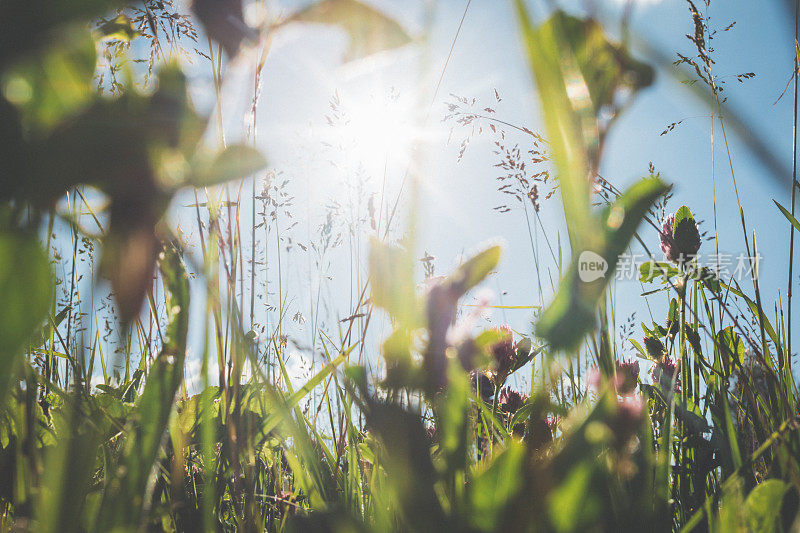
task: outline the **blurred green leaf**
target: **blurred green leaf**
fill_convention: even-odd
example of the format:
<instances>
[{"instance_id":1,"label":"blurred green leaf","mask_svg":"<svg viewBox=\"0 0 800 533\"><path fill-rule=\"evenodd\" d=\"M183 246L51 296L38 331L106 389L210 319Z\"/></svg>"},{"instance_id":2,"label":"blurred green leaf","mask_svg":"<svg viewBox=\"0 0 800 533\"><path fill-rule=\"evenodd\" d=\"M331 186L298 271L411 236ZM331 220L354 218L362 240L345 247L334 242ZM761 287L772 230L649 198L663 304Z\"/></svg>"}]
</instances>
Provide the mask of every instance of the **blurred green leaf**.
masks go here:
<instances>
[{"instance_id":1,"label":"blurred green leaf","mask_svg":"<svg viewBox=\"0 0 800 533\"><path fill-rule=\"evenodd\" d=\"M106 40L116 40L129 42L140 34L134 27L130 18L123 14L121 14L110 20L103 21L98 25L97 32L100 38Z\"/></svg>"},{"instance_id":2,"label":"blurred green leaf","mask_svg":"<svg viewBox=\"0 0 800 533\"><path fill-rule=\"evenodd\" d=\"M220 152L212 156L201 154L196 156L192 165L194 170L190 173L186 183L194 187L203 187L216 185L231 180L244 178L266 167L266 161L264 157L257 149L241 144L235 144L225 148Z\"/></svg>"},{"instance_id":3,"label":"blurred green leaf","mask_svg":"<svg viewBox=\"0 0 800 533\"><path fill-rule=\"evenodd\" d=\"M170 178L166 170L176 165L164 162L185 159L193 155L204 128L204 120L195 113L188 100L186 78L173 63L159 70L156 92L148 96L132 90L113 100L98 98L84 111L54 128L47 136L31 144L29 179L16 184L20 189L19 194L37 205L47 206L76 184L91 184L115 199L128 203L146 202L150 209L159 209L153 197L158 192L169 193L182 183Z\"/></svg>"},{"instance_id":4,"label":"blurred green leaf","mask_svg":"<svg viewBox=\"0 0 800 533\"><path fill-rule=\"evenodd\" d=\"M595 515L599 513L601 504L599 496L593 489L593 467L587 462L579 462L571 467L564 475L563 480L557 487L548 494L548 500L549 516L556 530L561 532L580 531L592 522Z\"/></svg>"},{"instance_id":5,"label":"blurred green leaf","mask_svg":"<svg viewBox=\"0 0 800 533\"><path fill-rule=\"evenodd\" d=\"M245 24L242 4L242 0L193 0L191 9L204 26L206 31L210 38L218 42L223 48L231 59L237 55L241 42L246 38L255 36L255 32Z\"/></svg>"},{"instance_id":6,"label":"blurred green leaf","mask_svg":"<svg viewBox=\"0 0 800 533\"><path fill-rule=\"evenodd\" d=\"M768 479L759 484L750 492L745 501L745 515L749 531L756 533L771 533L783 530L780 524L781 510L783 498L790 486L783 481L776 479Z\"/></svg>"},{"instance_id":7,"label":"blurred green leaf","mask_svg":"<svg viewBox=\"0 0 800 533\"><path fill-rule=\"evenodd\" d=\"M490 272L494 270L499 262L501 254L501 247L496 245L488 248L480 252L458 267L448 278L448 282L460 293L459 297L469 291L486 278Z\"/></svg>"},{"instance_id":8,"label":"blurred green leaf","mask_svg":"<svg viewBox=\"0 0 800 533\"><path fill-rule=\"evenodd\" d=\"M627 49L613 42L608 38L599 22L593 19L582 19L571 16L562 11L557 11L547 23L558 26L574 57L588 89L595 115L599 117L602 112L612 112L619 104L620 97L631 99L637 91L652 84L654 77L654 69L649 65L633 58Z\"/></svg>"},{"instance_id":9,"label":"blurred green leaf","mask_svg":"<svg viewBox=\"0 0 800 533\"><path fill-rule=\"evenodd\" d=\"M385 309L402 327L412 327L420 323L421 319L416 295L413 275L414 269L414 263L409 251L382 242L373 238L371 242L369 257L370 275L370 280L372 291L372 303L378 307Z\"/></svg>"},{"instance_id":10,"label":"blurred green leaf","mask_svg":"<svg viewBox=\"0 0 800 533\"><path fill-rule=\"evenodd\" d=\"M34 234L20 234L0 233L0 293L3 299L3 304L0 308L0 402L2 402L13 377L16 375L17 365L21 360L24 347L31 340L31 336L39 329L45 319L50 306L52 286L51 273L47 255Z\"/></svg>"},{"instance_id":11,"label":"blurred green leaf","mask_svg":"<svg viewBox=\"0 0 800 533\"><path fill-rule=\"evenodd\" d=\"M524 477L522 473L525 469L526 447L515 440L510 440L508 446L504 451L495 454L491 461L476 472L468 488L468 504L466 508L469 514L471 526L483 531L498 531L508 515L508 507L515 504L524 486Z\"/></svg>"},{"instance_id":12,"label":"blurred green leaf","mask_svg":"<svg viewBox=\"0 0 800 533\"><path fill-rule=\"evenodd\" d=\"M683 422L688 433L694 435L701 435L710 431L711 429L700 408L688 397L685 401L681 398L676 396L675 414L677 418Z\"/></svg>"},{"instance_id":13,"label":"blurred green leaf","mask_svg":"<svg viewBox=\"0 0 800 533\"><path fill-rule=\"evenodd\" d=\"M57 416L64 421L60 425L58 445L48 448L45 464L42 495L37 508L37 530L46 533L65 533L84 530L88 494L92 488L91 480L96 468L98 453L101 449L102 436L95 424L88 423L85 417L88 409L78 395L73 395Z\"/></svg>"},{"instance_id":14,"label":"blurred green leaf","mask_svg":"<svg viewBox=\"0 0 800 533\"><path fill-rule=\"evenodd\" d=\"M318 511L313 513L293 516L287 523L287 531L291 533L366 533L372 530L348 513L340 509L334 509L332 510Z\"/></svg>"},{"instance_id":15,"label":"blurred green leaf","mask_svg":"<svg viewBox=\"0 0 800 533\"><path fill-rule=\"evenodd\" d=\"M632 59L623 48L610 42L596 21L576 19L558 10L538 28L534 28L523 1L515 0L517 14L541 104L547 135L558 176L572 253L572 264L561 284L556 298L537 323L536 332L556 349L575 346L594 325L594 308L607 283L608 273L614 271L619 255L626 248L636 229L651 205L667 188L655 177L637 183L598 218L590 211L590 181L599 164L604 128L598 123L600 111L612 106L619 91L625 90L632 93L652 82L652 69ZM607 268L603 276L584 283L579 277L580 262L598 264L604 260ZM585 253L590 260L580 258Z\"/></svg>"},{"instance_id":16,"label":"blurred green leaf","mask_svg":"<svg viewBox=\"0 0 800 533\"><path fill-rule=\"evenodd\" d=\"M466 468L468 460L468 451L470 443L470 383L465 373L457 361L450 361L448 368L448 384L445 390L436 395L433 400L435 421L439 444L439 451L438 458L442 460L441 467L445 476L449 476L458 471Z\"/></svg>"},{"instance_id":17,"label":"blurred green leaf","mask_svg":"<svg viewBox=\"0 0 800 533\"><path fill-rule=\"evenodd\" d=\"M553 160L557 171L570 241L573 250L578 249L584 241L582 234L590 229L589 179L590 165L587 154L587 146L592 142L597 150L596 122L584 82L574 58L569 54L560 25L563 15L556 15L538 28L534 28L526 9L523 0L516 0L517 16L521 27L524 44L528 53L528 61L535 80ZM568 93L567 78L574 85ZM587 134L595 140L586 139Z\"/></svg>"},{"instance_id":18,"label":"blurred green leaf","mask_svg":"<svg viewBox=\"0 0 800 533\"><path fill-rule=\"evenodd\" d=\"M0 74L0 87L6 99L21 110L23 125L28 135L40 136L65 119L75 114L89 104L94 95L92 81L96 64L95 42L88 31L80 27L60 30L55 45L37 54L25 57Z\"/></svg>"},{"instance_id":19,"label":"blurred green leaf","mask_svg":"<svg viewBox=\"0 0 800 533\"><path fill-rule=\"evenodd\" d=\"M595 326L595 307L609 280L613 276L619 257L628 246L637 228L655 200L668 189L659 178L651 177L639 181L608 207L590 224L597 233L592 239L593 244L585 250L574 252L569 270L560 284L555 299L542 315L536 326L536 333L547 340L553 349L563 349L573 347ZM582 256L588 252L591 261L604 261L607 269L602 277L581 279L579 269L586 268Z\"/></svg>"},{"instance_id":20,"label":"blurred green leaf","mask_svg":"<svg viewBox=\"0 0 800 533\"><path fill-rule=\"evenodd\" d=\"M425 531L448 530L448 524L444 510L434 487L437 477L431 458L429 441L419 415L405 410L397 405L372 402L367 411L367 423L379 438L382 445L379 460L392 482L387 485L387 490L391 491L393 502L403 521L411 531Z\"/></svg>"},{"instance_id":21,"label":"blurred green leaf","mask_svg":"<svg viewBox=\"0 0 800 533\"><path fill-rule=\"evenodd\" d=\"M304 22L330 24L337 25L347 32L350 42L344 58L347 62L359 59L385 50L389 50L403 46L411 42L411 38L397 21L369 5L356 0L322 0L302 10L290 18L287 22Z\"/></svg>"},{"instance_id":22,"label":"blurred green leaf","mask_svg":"<svg viewBox=\"0 0 800 533\"><path fill-rule=\"evenodd\" d=\"M744 514L745 508L742 493L743 482L741 478L738 474L734 474L723 483L721 501L719 507L719 513L716 521L716 528L711 528L712 531L729 532L743 532L747 531Z\"/></svg>"},{"instance_id":23,"label":"blurred green leaf","mask_svg":"<svg viewBox=\"0 0 800 533\"><path fill-rule=\"evenodd\" d=\"M24 55L39 47L58 46L60 43L58 29L74 23L88 23L95 17L101 16L125 2L117 0L91 0L69 1L37 0L5 0L0 3L0 72L9 64L16 62Z\"/></svg>"}]
</instances>

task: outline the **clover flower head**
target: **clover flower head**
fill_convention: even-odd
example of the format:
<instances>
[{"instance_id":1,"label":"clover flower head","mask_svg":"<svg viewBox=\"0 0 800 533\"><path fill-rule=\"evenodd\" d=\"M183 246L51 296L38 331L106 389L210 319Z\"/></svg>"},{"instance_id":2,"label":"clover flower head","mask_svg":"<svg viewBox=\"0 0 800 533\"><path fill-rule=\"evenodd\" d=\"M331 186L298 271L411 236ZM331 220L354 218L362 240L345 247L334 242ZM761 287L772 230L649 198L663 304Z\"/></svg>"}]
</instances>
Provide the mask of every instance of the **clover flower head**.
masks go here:
<instances>
[{"instance_id":1,"label":"clover flower head","mask_svg":"<svg viewBox=\"0 0 800 533\"><path fill-rule=\"evenodd\" d=\"M497 382L502 383L511 371L517 356L517 352L511 329L506 326L502 326L496 330L502 335L502 339L498 341L491 346L491 354L495 364L496 374L498 378Z\"/></svg>"},{"instance_id":2,"label":"clover flower head","mask_svg":"<svg viewBox=\"0 0 800 533\"><path fill-rule=\"evenodd\" d=\"M681 385L680 378L680 365L678 361L665 357L662 361L656 362L651 370L650 375L654 384L659 385L665 389L669 389L674 379L674 391L679 393Z\"/></svg>"},{"instance_id":3,"label":"clover flower head","mask_svg":"<svg viewBox=\"0 0 800 533\"><path fill-rule=\"evenodd\" d=\"M524 403L527 398L528 397L508 387L503 387L498 394L498 404L505 412L512 413L516 412Z\"/></svg>"},{"instance_id":4,"label":"clover flower head","mask_svg":"<svg viewBox=\"0 0 800 533\"><path fill-rule=\"evenodd\" d=\"M701 245L701 239L696 221L692 218L683 218L677 227L675 227L675 215L671 214L663 221L660 233L660 246L669 261L679 265L689 261L695 257Z\"/></svg>"},{"instance_id":5,"label":"clover flower head","mask_svg":"<svg viewBox=\"0 0 800 533\"><path fill-rule=\"evenodd\" d=\"M624 396L632 394L636 387L640 371L639 362L635 360L617 363L617 381L616 386L618 393Z\"/></svg>"}]
</instances>

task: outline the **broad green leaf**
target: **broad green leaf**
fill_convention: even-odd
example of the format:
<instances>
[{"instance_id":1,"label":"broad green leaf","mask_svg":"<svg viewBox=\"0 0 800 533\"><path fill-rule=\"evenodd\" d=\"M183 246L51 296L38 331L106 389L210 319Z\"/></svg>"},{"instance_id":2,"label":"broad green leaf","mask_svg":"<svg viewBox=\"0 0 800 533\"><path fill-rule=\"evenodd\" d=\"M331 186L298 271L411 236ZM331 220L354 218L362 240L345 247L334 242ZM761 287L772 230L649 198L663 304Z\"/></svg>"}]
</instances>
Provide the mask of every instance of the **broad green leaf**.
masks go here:
<instances>
[{"instance_id":1,"label":"broad green leaf","mask_svg":"<svg viewBox=\"0 0 800 533\"><path fill-rule=\"evenodd\" d=\"M266 161L264 157L257 149L241 144L236 144L227 147L220 152L212 156L201 154L197 155L192 165L193 169L188 176L187 184L196 187L203 187L216 185L231 180L245 178L266 167Z\"/></svg>"},{"instance_id":2,"label":"broad green leaf","mask_svg":"<svg viewBox=\"0 0 800 533\"><path fill-rule=\"evenodd\" d=\"M508 448L501 452L497 452L487 466L476 472L468 488L468 495L469 503L466 508L469 514L471 524L479 530L488 531L494 531L499 530L509 506L515 504L523 486L523 472L525 468L526 449L524 445L512 439L509 443Z\"/></svg>"},{"instance_id":3,"label":"broad green leaf","mask_svg":"<svg viewBox=\"0 0 800 533\"><path fill-rule=\"evenodd\" d=\"M231 59L237 55L241 43L245 38L254 37L254 32L245 24L244 19L242 0L194 0L191 5L192 9L198 20L202 22L209 37L220 44Z\"/></svg>"},{"instance_id":4,"label":"broad green leaf","mask_svg":"<svg viewBox=\"0 0 800 533\"><path fill-rule=\"evenodd\" d=\"M743 482L739 474L735 474L725 481L722 488L722 496L718 516L716 520L716 528L712 528L712 531L742 533L747 532L744 513L745 508L742 493Z\"/></svg>"},{"instance_id":5,"label":"broad green leaf","mask_svg":"<svg viewBox=\"0 0 800 533\"><path fill-rule=\"evenodd\" d=\"M652 69L629 58L625 49L609 41L596 21L576 19L558 10L538 28L534 28L523 1L515 0L517 14L540 101L553 161L557 170L572 254L572 264L561 284L555 300L539 319L536 331L556 349L572 347L593 327L595 306L606 285L608 273L614 271L619 255L627 246L640 222L655 199L667 189L658 178L650 178L635 185L600 216L593 215L590 208L590 178L599 165L601 137L606 128L599 125L599 111L611 106L620 90L634 91L652 82ZM581 281L578 269L583 262L589 268L606 268L599 275L585 276L590 281Z\"/></svg>"},{"instance_id":6,"label":"broad green leaf","mask_svg":"<svg viewBox=\"0 0 800 533\"><path fill-rule=\"evenodd\" d=\"M790 487L786 482L776 479L769 479L759 484L750 492L745 501L745 515L749 530L755 533L771 533L782 530L780 524L781 510L783 497Z\"/></svg>"},{"instance_id":7,"label":"broad green leaf","mask_svg":"<svg viewBox=\"0 0 800 533\"><path fill-rule=\"evenodd\" d=\"M593 19L582 19L568 15L562 11L557 11L548 23L559 24L563 36L574 56L589 93L596 116L615 109L621 97L632 98L637 91L652 84L654 77L654 69L649 65L633 58L624 47L611 41L605 33L600 23Z\"/></svg>"},{"instance_id":8,"label":"broad green leaf","mask_svg":"<svg viewBox=\"0 0 800 533\"><path fill-rule=\"evenodd\" d=\"M576 18L558 10L535 30L522 0L517 0L515 4L544 116L547 135L558 174L572 250L586 245L580 241L584 233L591 233L591 226L586 224L589 211L589 173L598 168L602 138L609 126L609 116L613 119L624 94L629 101L641 88L651 85L654 74L650 66L634 59L623 46L610 41L597 20Z\"/></svg>"},{"instance_id":9,"label":"broad green leaf","mask_svg":"<svg viewBox=\"0 0 800 533\"><path fill-rule=\"evenodd\" d=\"M378 460L391 481L385 488L391 493L393 502L402 520L410 531L427 531L448 530L445 513L434 486L437 476L431 457L429 441L419 415L405 410L398 405L373 402L369 407L366 414L367 423L382 443Z\"/></svg>"},{"instance_id":10,"label":"broad green leaf","mask_svg":"<svg viewBox=\"0 0 800 533\"><path fill-rule=\"evenodd\" d=\"M684 205L678 209L674 216L674 221L672 233L672 237L677 239L679 234L679 227L684 223L688 221L695 221L691 211L688 207Z\"/></svg>"},{"instance_id":11,"label":"broad green leaf","mask_svg":"<svg viewBox=\"0 0 800 533\"><path fill-rule=\"evenodd\" d=\"M458 267L456 271L449 276L449 282L460 291L462 295L484 280L487 275L497 267L501 254L501 246L492 246L479 253Z\"/></svg>"},{"instance_id":12,"label":"broad green leaf","mask_svg":"<svg viewBox=\"0 0 800 533\"><path fill-rule=\"evenodd\" d=\"M468 459L468 453L470 442L470 419L471 405L470 382L457 361L451 361L448 367L448 384L445 390L435 396L434 401L434 413L436 428L439 439L439 452L438 457L441 461L440 469L448 476L467 467Z\"/></svg>"},{"instance_id":13,"label":"broad green leaf","mask_svg":"<svg viewBox=\"0 0 800 533\"><path fill-rule=\"evenodd\" d=\"M23 125L29 134L40 136L65 119L75 114L88 105L94 96L92 83L96 62L95 44L89 32L79 27L62 31L54 45L41 53L26 57L0 75L0 87L6 99L21 110Z\"/></svg>"},{"instance_id":14,"label":"broad green leaf","mask_svg":"<svg viewBox=\"0 0 800 533\"><path fill-rule=\"evenodd\" d=\"M59 30L67 26L87 24L97 17L104 15L125 2L117 0L86 0L74 1L30 0L5 0L0 3L0 71L34 50L61 44Z\"/></svg>"},{"instance_id":15,"label":"broad green leaf","mask_svg":"<svg viewBox=\"0 0 800 533\"><path fill-rule=\"evenodd\" d=\"M497 343L505 339L507 336L504 331L497 328L490 328L482 331L474 337L473 342L479 349L487 350Z\"/></svg>"},{"instance_id":16,"label":"broad green leaf","mask_svg":"<svg viewBox=\"0 0 800 533\"><path fill-rule=\"evenodd\" d=\"M668 279L680 273L678 269L670 263L650 261L640 265L639 270L639 280L644 283L648 283L658 278Z\"/></svg>"},{"instance_id":17,"label":"broad green leaf","mask_svg":"<svg viewBox=\"0 0 800 533\"><path fill-rule=\"evenodd\" d=\"M383 51L398 48L411 42L411 38L397 21L367 4L356 0L321 0L291 17L287 22L302 22L332 24L340 27L347 32L350 42L344 58L347 62L359 59Z\"/></svg>"},{"instance_id":18,"label":"broad green leaf","mask_svg":"<svg viewBox=\"0 0 800 533\"><path fill-rule=\"evenodd\" d=\"M589 178L590 164L587 158L587 135L594 138L595 148L597 143L596 122L586 87L574 58L568 52L560 26L561 16L556 16L535 29L522 0L516 0L517 15L540 102L553 161L557 171L571 245L574 250L583 243L582 233L589 230L590 196ZM567 79L571 80L570 93L566 84Z\"/></svg>"},{"instance_id":19,"label":"broad green leaf","mask_svg":"<svg viewBox=\"0 0 800 533\"><path fill-rule=\"evenodd\" d=\"M691 398L686 398L685 404L682 398L676 396L675 417L682 421L688 434L699 436L710 431L711 429L707 421L703 416L702 410L693 402Z\"/></svg>"},{"instance_id":20,"label":"broad green leaf","mask_svg":"<svg viewBox=\"0 0 800 533\"><path fill-rule=\"evenodd\" d=\"M600 510L601 502L598 494L593 488L593 469L591 464L585 460L572 466L564 476L563 481L547 495L548 499L549 516L557 531L581 531L591 522Z\"/></svg>"},{"instance_id":21,"label":"broad green leaf","mask_svg":"<svg viewBox=\"0 0 800 533\"><path fill-rule=\"evenodd\" d=\"M377 239L372 239L369 254L370 280L372 291L372 303L385 310L403 327L411 327L420 323L421 319L416 294L413 274L414 270L414 263L409 251L382 242Z\"/></svg>"},{"instance_id":22,"label":"broad green leaf","mask_svg":"<svg viewBox=\"0 0 800 533\"><path fill-rule=\"evenodd\" d=\"M0 403L4 398L8 387L22 357L22 353L26 345L45 320L50 305L52 285L51 273L47 255L33 234L20 234L0 233L0 293L4 302L0 308Z\"/></svg>"},{"instance_id":23,"label":"broad green leaf","mask_svg":"<svg viewBox=\"0 0 800 533\"><path fill-rule=\"evenodd\" d=\"M131 19L125 15L121 14L110 20L102 21L96 30L99 37L104 40L115 40L129 42L139 35L139 32L134 28Z\"/></svg>"},{"instance_id":24,"label":"broad green leaf","mask_svg":"<svg viewBox=\"0 0 800 533\"><path fill-rule=\"evenodd\" d=\"M655 200L668 189L659 178L651 177L637 182L613 204L605 209L599 216L593 216L592 226L600 233L593 238L593 245L585 250L575 252L569 269L559 286L555 299L542 315L536 327L536 333L547 340L554 349L573 348L595 325L595 307L609 280L613 276L619 257L628 246L639 224ZM607 268L600 276L587 270L587 261L602 263Z\"/></svg>"}]
</instances>

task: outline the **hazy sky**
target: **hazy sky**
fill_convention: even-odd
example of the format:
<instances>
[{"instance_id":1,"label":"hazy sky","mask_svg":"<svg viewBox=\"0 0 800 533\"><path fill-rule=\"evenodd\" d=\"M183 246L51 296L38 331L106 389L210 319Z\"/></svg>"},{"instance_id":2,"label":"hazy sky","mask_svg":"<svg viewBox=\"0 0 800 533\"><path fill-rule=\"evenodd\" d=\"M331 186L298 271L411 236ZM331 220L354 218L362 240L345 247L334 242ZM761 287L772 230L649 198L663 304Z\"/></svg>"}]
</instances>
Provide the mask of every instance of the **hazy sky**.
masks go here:
<instances>
[{"instance_id":1,"label":"hazy sky","mask_svg":"<svg viewBox=\"0 0 800 533\"><path fill-rule=\"evenodd\" d=\"M305 247L318 240L318 227L325 222L329 206L338 204L335 230L344 232L341 246L327 253L320 269L313 253L295 245L283 258L282 286L291 298L289 317L300 311L306 322L295 321L297 339L311 344L312 302L320 301L319 319L330 333L337 331L336 318L346 318L353 297L366 274L366 264L353 262L353 256L366 257L367 239L348 238L345 220L367 216L368 196L382 192L393 201L406 172L413 143L420 204L415 224L419 257L425 250L434 256L437 274L447 273L463 256L488 241L503 241L505 250L499 270L486 284L496 305L536 305L551 298L550 281L558 276L544 237L567 250L559 196L540 201L542 226L535 229L534 246L538 251L544 292L540 294L524 211L498 192L494 136L489 132L474 136L459 163L460 144L471 130L442 123L452 94L478 100L478 110L490 105L499 119L541 132L538 103L509 0L472 0L436 97L434 92L467 2L444 0L433 3L429 45L414 45L345 67L340 60L348 42L343 32L327 26L289 26L275 35L265 69L257 121L257 141L275 170L282 172L294 201L292 212L298 224L285 234ZM600 173L621 189L646 173L650 161L676 189L669 211L687 204L713 235L712 168L716 173L717 219L720 251L736 255L745 251L727 155L718 120L714 125L713 153L711 111L662 64L653 87L643 92L614 125ZM792 90L776 104L791 75L793 47L790 17L783 2L714 1L708 11L712 26L721 30L736 20L736 26L714 38L717 77L725 77L728 100L790 167ZM755 229L761 254L762 290L770 308L779 291L785 295L788 251L788 226L771 199L789 206L789 177L780 184L757 160L729 127L726 136L751 238ZM636 2L632 20L633 42L644 40L672 61L676 50L691 56L692 46L684 35L694 30L686 2ZM253 92L252 55L229 67L224 92L224 123L228 140L242 138ZM637 312L636 338L641 338L638 321L651 321L639 282L627 281L614 284L618 324ZM425 2L384 0L374 4L397 18L413 36L425 35ZM616 36L624 2L586 2ZM207 64L197 62L192 70L196 103L207 108L211 97ZM491 323L508 323L521 332L531 332L530 310L494 311ZM327 125L331 101L336 94L352 122L351 129ZM506 145L518 143L523 153L531 148L529 136L507 129ZM656 320L664 322L664 294L648 298ZM178 206L175 217L191 232L192 213ZM642 231L651 249L658 250L658 236L651 228ZM408 228L408 218L397 219L393 238ZM757 76L740 84L732 75L753 71ZM269 271L270 291L276 291L274 256ZM409 178L400 208L410 208ZM570 11L584 14L583 3L568 2ZM299 3L282 1L280 8L289 13ZM660 135L669 124L682 121L669 135ZM242 220L251 219L250 205L242 207ZM705 242L700 253L712 253L714 242ZM513 208L506 214L493 209L503 203ZM528 3L541 16L544 2ZM639 59L649 60L641 47L633 46ZM380 324L373 332L379 337L388 331ZM495 101L495 88L503 100Z\"/></svg>"}]
</instances>

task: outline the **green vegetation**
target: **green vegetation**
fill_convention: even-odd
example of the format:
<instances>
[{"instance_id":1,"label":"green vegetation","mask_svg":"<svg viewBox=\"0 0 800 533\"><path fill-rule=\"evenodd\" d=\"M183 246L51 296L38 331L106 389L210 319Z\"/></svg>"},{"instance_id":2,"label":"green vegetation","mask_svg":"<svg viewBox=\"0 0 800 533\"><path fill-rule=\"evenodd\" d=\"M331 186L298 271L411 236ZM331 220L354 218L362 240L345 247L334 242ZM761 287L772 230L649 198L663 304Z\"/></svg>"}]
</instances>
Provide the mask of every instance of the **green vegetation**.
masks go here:
<instances>
[{"instance_id":1,"label":"green vegetation","mask_svg":"<svg viewBox=\"0 0 800 533\"><path fill-rule=\"evenodd\" d=\"M288 295L279 287L274 322L256 325L256 248L242 245L257 229L280 244L281 185L267 179L264 193L229 186L266 173L267 162L250 140L208 147L209 120L193 108L179 59L182 42L209 64L218 97L226 64L245 46L260 47L255 78L261 75L271 32L288 23L338 24L350 35L347 61L404 45L412 40L395 20L357 0L324 0L261 29L246 26L241 1L196 0L186 16L168 1L149 0L132 6L110 0L0 0L0 496L1 530L58 531L641 531L786 531L800 528L800 422L792 363L790 326L781 299L772 313L755 277L747 287L697 264L701 235L690 206L664 217L669 187L654 170L623 192L597 174L613 121L653 80L655 70L608 36L599 22L555 11L545 20L534 20L523 0L511 0L543 113L543 134L512 125L532 137L538 164L550 166L566 218L568 244L555 252L566 259L553 301L537 312L530 331L473 328L458 304L498 266L502 249L486 247L444 277L417 278L413 225L402 240L390 241L379 222L368 247L369 276L338 332L313 332L325 360L302 385L290 374L285 326ZM618 343L608 275L586 281L581 276L581 253L589 251L611 271L635 241L649 253L658 243L668 260L644 263L638 275L646 291L667 293L668 305L638 334ZM719 111L724 103L706 44L710 30L701 12L689 1L696 56L678 59L695 76L694 90ZM191 264L184 236L169 223L168 210L174 195L193 190L202 264ZM538 188L521 180L514 197L538 215ZM384 319L390 326L377 354L366 340L370 322ZM81 275L93 274L95 244L101 251L90 295L77 290ZM460 100L449 109L462 125L478 120ZM740 208L744 245L754 256L758 246ZM188 359L200 361L197 389L187 386ZM510 377L528 372L531 390L516 391ZM648 374L620 355L633 346ZM799 232L800 224L782 199L777 208ZM150 42L146 57L134 62L136 40ZM191 328L199 328L200 353L189 351ZM239 206L252 202L253 224L239 216ZM110 290L115 316L102 323ZM647 224L659 231L659 242L639 232ZM256 224L256 202L264 202L263 223ZM56 253L55 241L64 242L72 257ZM125 372L112 373L112 358Z\"/></svg>"}]
</instances>

